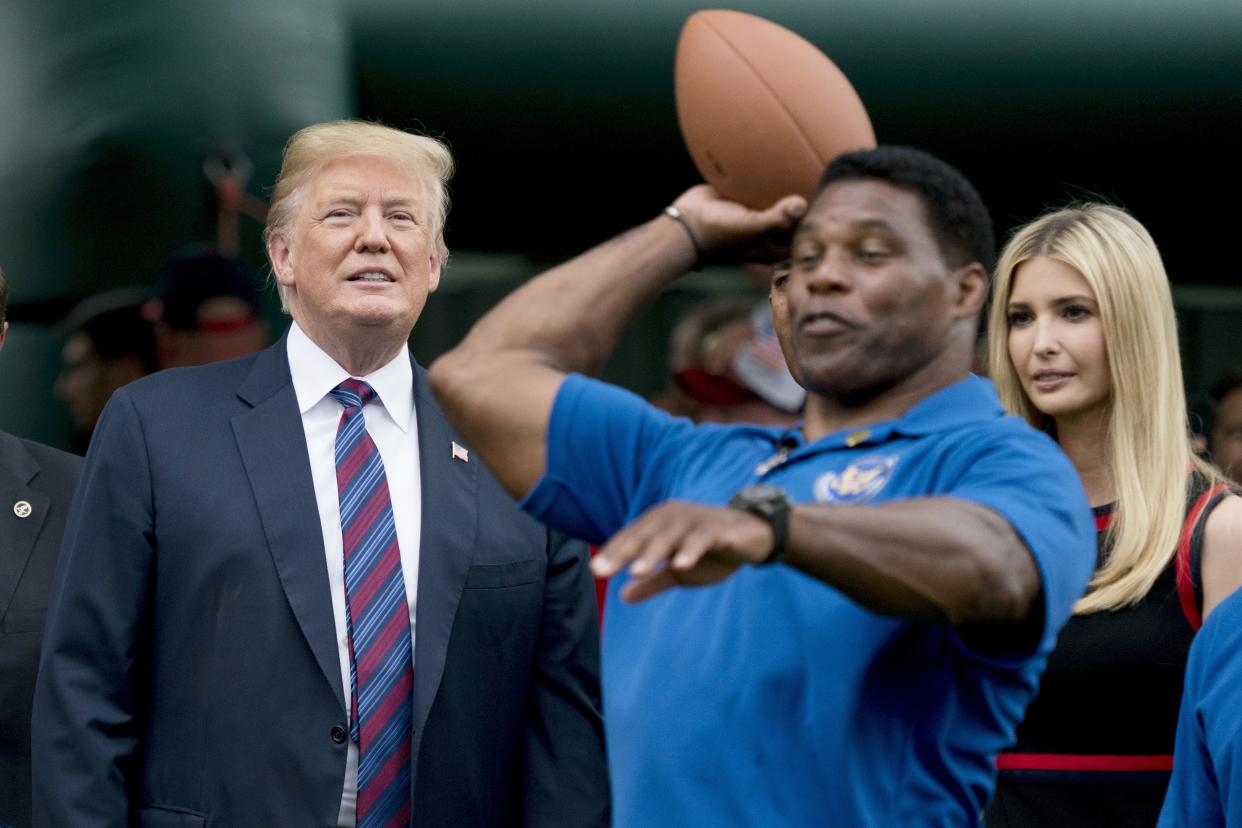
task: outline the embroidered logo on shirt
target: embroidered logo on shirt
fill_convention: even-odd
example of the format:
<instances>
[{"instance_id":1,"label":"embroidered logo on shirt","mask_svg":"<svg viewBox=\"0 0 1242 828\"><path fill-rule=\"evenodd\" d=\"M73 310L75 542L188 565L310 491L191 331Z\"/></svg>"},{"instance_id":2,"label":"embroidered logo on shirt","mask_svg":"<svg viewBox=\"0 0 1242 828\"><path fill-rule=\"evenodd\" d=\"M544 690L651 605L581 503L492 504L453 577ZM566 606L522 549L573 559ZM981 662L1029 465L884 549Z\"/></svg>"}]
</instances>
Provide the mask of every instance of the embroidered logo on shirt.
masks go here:
<instances>
[{"instance_id":1,"label":"embroidered logo on shirt","mask_svg":"<svg viewBox=\"0 0 1242 828\"><path fill-rule=\"evenodd\" d=\"M820 476L814 483L813 491L816 502L859 503L869 500L882 490L889 480L899 459L896 455L867 456L851 464L841 472L831 471Z\"/></svg>"}]
</instances>

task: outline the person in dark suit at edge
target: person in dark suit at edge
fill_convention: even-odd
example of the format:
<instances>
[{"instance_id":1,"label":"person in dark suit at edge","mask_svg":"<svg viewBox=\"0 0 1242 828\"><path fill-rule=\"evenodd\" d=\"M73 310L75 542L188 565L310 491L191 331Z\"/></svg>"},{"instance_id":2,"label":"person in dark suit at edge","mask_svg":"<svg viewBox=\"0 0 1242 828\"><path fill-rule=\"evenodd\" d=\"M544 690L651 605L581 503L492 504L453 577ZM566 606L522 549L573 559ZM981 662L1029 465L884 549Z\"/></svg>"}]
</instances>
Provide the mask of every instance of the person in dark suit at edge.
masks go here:
<instances>
[{"instance_id":1,"label":"person in dark suit at edge","mask_svg":"<svg viewBox=\"0 0 1242 828\"><path fill-rule=\"evenodd\" d=\"M273 275L294 325L276 345L252 357L156 374L117 392L105 411L91 447L57 575L34 708L35 824L50 826L596 825L608 823L609 803L599 702L597 625L585 545L555 535L522 513L444 419L406 342L448 255L442 238L452 160L442 143L374 124L336 121L305 128L290 139L275 188L266 237Z\"/></svg>"},{"instance_id":2,"label":"person in dark suit at edge","mask_svg":"<svg viewBox=\"0 0 1242 828\"><path fill-rule=\"evenodd\" d=\"M68 512L81 464L79 457L0 431L0 827L25 828L31 824L30 714L49 591ZM0 351L8 331L7 310L8 287L4 271L0 268Z\"/></svg>"}]
</instances>

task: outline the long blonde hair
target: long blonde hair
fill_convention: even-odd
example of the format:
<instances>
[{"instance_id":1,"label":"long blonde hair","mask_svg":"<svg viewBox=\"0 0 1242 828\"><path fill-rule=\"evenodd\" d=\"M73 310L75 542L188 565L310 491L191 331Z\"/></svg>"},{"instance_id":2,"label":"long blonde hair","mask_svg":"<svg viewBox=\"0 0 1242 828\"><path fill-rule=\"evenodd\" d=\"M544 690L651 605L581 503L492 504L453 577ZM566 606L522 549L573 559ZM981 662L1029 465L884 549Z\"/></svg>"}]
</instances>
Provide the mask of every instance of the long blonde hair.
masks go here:
<instances>
[{"instance_id":1,"label":"long blonde hair","mask_svg":"<svg viewBox=\"0 0 1242 828\"><path fill-rule=\"evenodd\" d=\"M1050 213L1018 230L1005 246L996 268L988 323L990 376L1006 409L1055 437L1055 424L1026 396L1008 353L1007 303L1016 269L1025 261L1042 255L1074 268L1085 278L1097 302L1109 359L1111 398L1108 428L1108 449L1118 501L1109 530L1110 552L1090 580L1086 594L1076 603L1075 613L1082 614L1132 605L1146 595L1174 555L1184 520L1192 465L1214 482L1219 474L1195 456L1190 441L1174 311L1168 279L1156 245L1144 227L1124 210L1091 202Z\"/></svg>"}]
</instances>

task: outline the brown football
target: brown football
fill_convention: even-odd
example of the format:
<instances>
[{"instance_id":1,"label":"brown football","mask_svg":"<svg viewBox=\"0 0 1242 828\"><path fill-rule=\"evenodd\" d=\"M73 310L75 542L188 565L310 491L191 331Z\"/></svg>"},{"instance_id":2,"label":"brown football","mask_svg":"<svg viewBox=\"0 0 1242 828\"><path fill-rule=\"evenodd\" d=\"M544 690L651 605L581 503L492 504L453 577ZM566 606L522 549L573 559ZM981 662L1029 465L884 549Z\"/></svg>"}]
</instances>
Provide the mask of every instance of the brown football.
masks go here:
<instances>
[{"instance_id":1,"label":"brown football","mask_svg":"<svg viewBox=\"0 0 1242 828\"><path fill-rule=\"evenodd\" d=\"M694 13L683 27L677 47L675 66L675 93L681 131L693 160L704 179L723 195L754 208L764 208L792 192L812 198L825 165L842 152L876 146L875 137L867 112L849 80L827 56L799 35L760 17L728 10L707 10Z\"/></svg>"}]
</instances>

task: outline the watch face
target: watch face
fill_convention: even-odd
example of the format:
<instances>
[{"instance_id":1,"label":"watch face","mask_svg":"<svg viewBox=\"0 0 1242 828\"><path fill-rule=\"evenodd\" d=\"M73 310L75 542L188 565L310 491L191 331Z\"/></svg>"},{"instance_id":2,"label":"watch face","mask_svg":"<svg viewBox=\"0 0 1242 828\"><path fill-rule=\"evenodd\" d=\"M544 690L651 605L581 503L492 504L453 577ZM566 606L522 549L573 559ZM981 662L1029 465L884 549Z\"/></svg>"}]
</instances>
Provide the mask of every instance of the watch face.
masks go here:
<instances>
[{"instance_id":1,"label":"watch face","mask_svg":"<svg viewBox=\"0 0 1242 828\"><path fill-rule=\"evenodd\" d=\"M786 493L781 488L768 484L758 484L741 489L731 501L730 505L736 508L759 510L769 514L781 505L785 505L789 502Z\"/></svg>"}]
</instances>

